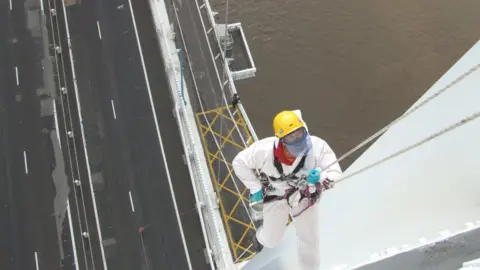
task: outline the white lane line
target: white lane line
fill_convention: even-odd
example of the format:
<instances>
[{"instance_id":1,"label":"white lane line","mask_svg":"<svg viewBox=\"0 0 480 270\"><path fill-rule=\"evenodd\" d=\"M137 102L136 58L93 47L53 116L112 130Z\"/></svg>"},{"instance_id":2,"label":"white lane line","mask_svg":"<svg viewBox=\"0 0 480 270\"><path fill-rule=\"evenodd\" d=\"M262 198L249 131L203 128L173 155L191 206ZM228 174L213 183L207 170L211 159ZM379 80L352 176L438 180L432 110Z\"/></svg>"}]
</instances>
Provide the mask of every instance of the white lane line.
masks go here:
<instances>
[{"instance_id":1,"label":"white lane line","mask_svg":"<svg viewBox=\"0 0 480 270\"><path fill-rule=\"evenodd\" d=\"M114 102L112 99L111 102L113 113L114 119L116 119L116 113L115 109Z\"/></svg>"},{"instance_id":2,"label":"white lane line","mask_svg":"<svg viewBox=\"0 0 480 270\"><path fill-rule=\"evenodd\" d=\"M92 179L91 174L90 163L88 157L88 152L86 148L86 142L82 115L79 95L74 64L75 63L73 58L72 47L68 22L66 9L65 5L65 1L60 1L62 2L64 18L66 29L67 40L69 51L69 55L71 63L72 77L74 85L75 95L76 99L78 116L80 121L80 127L85 155L87 169L90 187L90 190L92 199L97 230L100 246L100 248L104 270L108 270L103 243L103 239L99 221L98 212Z\"/></svg>"},{"instance_id":3,"label":"white lane line","mask_svg":"<svg viewBox=\"0 0 480 270\"><path fill-rule=\"evenodd\" d=\"M135 212L134 204L133 201L131 191L129 191L129 195L132 211L133 212Z\"/></svg>"},{"instance_id":4,"label":"white lane line","mask_svg":"<svg viewBox=\"0 0 480 270\"><path fill-rule=\"evenodd\" d=\"M12 10L12 0L9 0L10 10Z\"/></svg>"},{"instance_id":5,"label":"white lane line","mask_svg":"<svg viewBox=\"0 0 480 270\"><path fill-rule=\"evenodd\" d=\"M34 253L36 268L36 270L39 270L39 266L38 253L36 252Z\"/></svg>"},{"instance_id":6,"label":"white lane line","mask_svg":"<svg viewBox=\"0 0 480 270\"><path fill-rule=\"evenodd\" d=\"M163 160L171 194L174 206L176 216L180 232L189 269L193 269L189 255L188 248L186 242L182 224L177 204L169 170L167 162L163 144L161 136L155 108L150 87L148 75L146 70L145 63L141 46L136 23L135 16L133 11L132 4L131 0L128 0L135 33L137 41L137 45L139 50L141 62L145 79L145 81L148 92L156 128L161 150Z\"/></svg>"},{"instance_id":7,"label":"white lane line","mask_svg":"<svg viewBox=\"0 0 480 270\"><path fill-rule=\"evenodd\" d=\"M99 21L97 21L97 25L98 33L100 40L102 39L101 30L100 26Z\"/></svg>"},{"instance_id":8,"label":"white lane line","mask_svg":"<svg viewBox=\"0 0 480 270\"><path fill-rule=\"evenodd\" d=\"M23 153L24 157L25 173L26 174L28 174L28 168L27 155L25 150Z\"/></svg>"},{"instance_id":9,"label":"white lane line","mask_svg":"<svg viewBox=\"0 0 480 270\"><path fill-rule=\"evenodd\" d=\"M19 75L18 68L19 67L15 66L16 80L17 87L19 84Z\"/></svg>"},{"instance_id":10,"label":"white lane line","mask_svg":"<svg viewBox=\"0 0 480 270\"><path fill-rule=\"evenodd\" d=\"M40 7L43 14L44 11L43 0L40 0Z\"/></svg>"},{"instance_id":11,"label":"white lane line","mask_svg":"<svg viewBox=\"0 0 480 270\"><path fill-rule=\"evenodd\" d=\"M71 215L71 211L69 203L69 201L67 198L67 210L68 220L70 228L70 234L73 250L74 255L74 259L75 269L79 269L78 266L78 258L77 254L76 245L74 234L73 224Z\"/></svg>"},{"instance_id":12,"label":"white lane line","mask_svg":"<svg viewBox=\"0 0 480 270\"><path fill-rule=\"evenodd\" d=\"M55 124L57 136L57 138L59 142L60 149L62 149L61 141L60 137L59 128L57 112L56 107L56 103L55 99L51 100L53 101L53 108Z\"/></svg>"}]
</instances>

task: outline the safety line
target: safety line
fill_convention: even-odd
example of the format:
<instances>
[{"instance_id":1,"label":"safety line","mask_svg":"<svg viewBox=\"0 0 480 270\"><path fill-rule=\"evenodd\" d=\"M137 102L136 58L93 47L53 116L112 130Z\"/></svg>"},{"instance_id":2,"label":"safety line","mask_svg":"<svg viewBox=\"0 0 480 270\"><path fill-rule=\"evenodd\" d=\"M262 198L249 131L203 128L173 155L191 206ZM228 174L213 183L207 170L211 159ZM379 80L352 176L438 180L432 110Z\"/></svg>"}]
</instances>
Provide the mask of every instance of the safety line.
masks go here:
<instances>
[{"instance_id":1,"label":"safety line","mask_svg":"<svg viewBox=\"0 0 480 270\"><path fill-rule=\"evenodd\" d=\"M384 162L413 149L420 146L425 143L434 139L435 138L440 136L461 126L476 119L476 118L480 117L480 111L467 117L460 120L460 121L453 124L427 137L420 141L402 149L388 156L362 168L357 171L339 179L335 182L336 184L342 182L347 179L353 176L372 168Z\"/></svg>"},{"instance_id":2,"label":"safety line","mask_svg":"<svg viewBox=\"0 0 480 270\"><path fill-rule=\"evenodd\" d=\"M419 104L408 111L374 134L352 149L324 168L322 169L325 170L349 156L387 131L389 128L417 110L452 87L480 68L480 64L478 64L463 74L446 86L438 91L438 92L429 97Z\"/></svg>"}]
</instances>

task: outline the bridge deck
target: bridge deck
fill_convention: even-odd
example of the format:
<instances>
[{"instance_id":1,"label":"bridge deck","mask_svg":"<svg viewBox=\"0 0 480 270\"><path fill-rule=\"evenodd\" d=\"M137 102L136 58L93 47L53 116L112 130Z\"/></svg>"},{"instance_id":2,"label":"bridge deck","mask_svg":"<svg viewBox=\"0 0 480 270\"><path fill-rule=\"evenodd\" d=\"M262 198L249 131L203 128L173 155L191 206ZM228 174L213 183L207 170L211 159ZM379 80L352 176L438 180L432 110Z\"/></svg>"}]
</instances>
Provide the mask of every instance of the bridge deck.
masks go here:
<instances>
[{"instance_id":1,"label":"bridge deck","mask_svg":"<svg viewBox=\"0 0 480 270\"><path fill-rule=\"evenodd\" d=\"M211 175L219 200L220 207L233 255L235 261L241 261L250 257L253 253L247 249L251 242L255 229L246 209L248 202L248 191L234 174L231 163L237 153L253 142L251 134L246 124L243 116L238 109L230 105L202 112L197 113L197 123L201 133Z\"/></svg>"}]
</instances>

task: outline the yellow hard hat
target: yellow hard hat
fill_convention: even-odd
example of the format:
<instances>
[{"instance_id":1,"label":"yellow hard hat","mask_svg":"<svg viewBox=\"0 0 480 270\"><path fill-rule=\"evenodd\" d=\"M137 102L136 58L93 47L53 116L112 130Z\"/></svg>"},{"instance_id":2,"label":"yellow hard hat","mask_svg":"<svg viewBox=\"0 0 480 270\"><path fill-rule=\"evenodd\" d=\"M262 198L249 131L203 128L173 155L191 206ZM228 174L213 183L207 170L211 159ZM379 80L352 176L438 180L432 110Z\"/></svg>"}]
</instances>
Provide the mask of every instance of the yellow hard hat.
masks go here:
<instances>
[{"instance_id":1,"label":"yellow hard hat","mask_svg":"<svg viewBox=\"0 0 480 270\"><path fill-rule=\"evenodd\" d=\"M304 122L292 111L282 111L276 115L273 121L273 127L275 135L276 136L280 139L294 131L305 126Z\"/></svg>"}]
</instances>

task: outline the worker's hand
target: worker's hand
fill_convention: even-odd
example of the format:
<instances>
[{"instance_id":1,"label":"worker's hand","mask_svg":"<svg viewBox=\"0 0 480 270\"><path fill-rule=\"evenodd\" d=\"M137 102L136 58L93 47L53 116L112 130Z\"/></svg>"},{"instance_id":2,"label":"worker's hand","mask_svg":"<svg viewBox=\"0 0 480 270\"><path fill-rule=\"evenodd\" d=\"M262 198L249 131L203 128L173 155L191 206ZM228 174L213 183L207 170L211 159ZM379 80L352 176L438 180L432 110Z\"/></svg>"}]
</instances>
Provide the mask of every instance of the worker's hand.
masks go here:
<instances>
[{"instance_id":1,"label":"worker's hand","mask_svg":"<svg viewBox=\"0 0 480 270\"><path fill-rule=\"evenodd\" d=\"M256 221L263 219L263 190L260 190L252 194L250 194L250 204L249 204L251 211L252 218Z\"/></svg>"},{"instance_id":2,"label":"worker's hand","mask_svg":"<svg viewBox=\"0 0 480 270\"><path fill-rule=\"evenodd\" d=\"M309 184L313 184L314 185L318 183L320 181L321 177L321 173L319 169L312 169L311 171L310 169L307 179Z\"/></svg>"},{"instance_id":3,"label":"worker's hand","mask_svg":"<svg viewBox=\"0 0 480 270\"><path fill-rule=\"evenodd\" d=\"M318 200L323 190L322 184L319 181L316 185L315 183L315 190L312 192L309 191L309 189L306 189L304 193L304 196L309 200L309 204L311 205L315 204Z\"/></svg>"},{"instance_id":4,"label":"worker's hand","mask_svg":"<svg viewBox=\"0 0 480 270\"><path fill-rule=\"evenodd\" d=\"M321 182L321 184L324 190L326 190L330 189L334 187L334 181L327 178L325 179Z\"/></svg>"}]
</instances>

